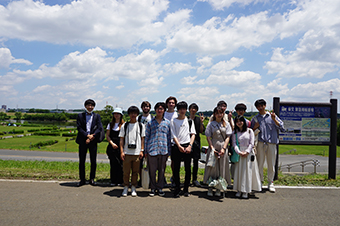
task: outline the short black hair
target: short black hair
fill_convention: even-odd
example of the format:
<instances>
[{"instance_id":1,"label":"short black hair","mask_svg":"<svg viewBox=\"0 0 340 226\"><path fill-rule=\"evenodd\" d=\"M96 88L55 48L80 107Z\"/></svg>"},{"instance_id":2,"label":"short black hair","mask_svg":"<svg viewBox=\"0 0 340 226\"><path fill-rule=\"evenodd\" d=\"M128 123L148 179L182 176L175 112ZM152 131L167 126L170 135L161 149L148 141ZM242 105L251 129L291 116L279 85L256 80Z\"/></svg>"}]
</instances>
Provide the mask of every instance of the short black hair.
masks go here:
<instances>
[{"instance_id":1,"label":"short black hair","mask_svg":"<svg viewBox=\"0 0 340 226\"><path fill-rule=\"evenodd\" d=\"M189 110L192 108L196 109L198 112L199 108L198 105L195 103L193 103L189 105Z\"/></svg>"},{"instance_id":2,"label":"short black hair","mask_svg":"<svg viewBox=\"0 0 340 226\"><path fill-rule=\"evenodd\" d=\"M89 105L93 105L95 107L96 104L94 100L90 99L88 99L84 102L84 106Z\"/></svg>"},{"instance_id":3,"label":"short black hair","mask_svg":"<svg viewBox=\"0 0 340 226\"><path fill-rule=\"evenodd\" d=\"M145 106L149 106L151 110L151 106L150 102L146 101L143 101L141 104L141 108L143 108Z\"/></svg>"},{"instance_id":4,"label":"short black hair","mask_svg":"<svg viewBox=\"0 0 340 226\"><path fill-rule=\"evenodd\" d=\"M186 109L187 111L188 106L186 102L184 101L180 101L182 102L178 102L177 106L177 110L184 109Z\"/></svg>"},{"instance_id":5,"label":"short black hair","mask_svg":"<svg viewBox=\"0 0 340 226\"><path fill-rule=\"evenodd\" d=\"M245 104L241 103L238 103L235 107L236 112L238 110L242 110L246 111L247 108Z\"/></svg>"},{"instance_id":6,"label":"short black hair","mask_svg":"<svg viewBox=\"0 0 340 226\"><path fill-rule=\"evenodd\" d=\"M237 116L236 116L234 120L235 128L235 133L239 132L237 131L243 132L247 131L247 125L246 121L244 117L240 115L239 115ZM238 121L243 121L243 123L242 130L240 130L236 124Z\"/></svg>"},{"instance_id":7,"label":"short black hair","mask_svg":"<svg viewBox=\"0 0 340 226\"><path fill-rule=\"evenodd\" d=\"M226 105L227 107L227 103L224 101L222 100L218 102L217 105L218 106Z\"/></svg>"},{"instance_id":8,"label":"short black hair","mask_svg":"<svg viewBox=\"0 0 340 226\"><path fill-rule=\"evenodd\" d=\"M128 109L128 114L135 113L138 115L140 112L137 106L130 106Z\"/></svg>"},{"instance_id":9,"label":"short black hair","mask_svg":"<svg viewBox=\"0 0 340 226\"><path fill-rule=\"evenodd\" d=\"M160 102L156 103L156 105L154 107L155 112L159 107L163 107L165 111L166 109L166 104L163 102Z\"/></svg>"},{"instance_id":10,"label":"short black hair","mask_svg":"<svg viewBox=\"0 0 340 226\"><path fill-rule=\"evenodd\" d=\"M259 99L257 100L256 100L254 104L256 108L257 107L261 105L267 106L266 105L266 101L263 99Z\"/></svg>"}]
</instances>

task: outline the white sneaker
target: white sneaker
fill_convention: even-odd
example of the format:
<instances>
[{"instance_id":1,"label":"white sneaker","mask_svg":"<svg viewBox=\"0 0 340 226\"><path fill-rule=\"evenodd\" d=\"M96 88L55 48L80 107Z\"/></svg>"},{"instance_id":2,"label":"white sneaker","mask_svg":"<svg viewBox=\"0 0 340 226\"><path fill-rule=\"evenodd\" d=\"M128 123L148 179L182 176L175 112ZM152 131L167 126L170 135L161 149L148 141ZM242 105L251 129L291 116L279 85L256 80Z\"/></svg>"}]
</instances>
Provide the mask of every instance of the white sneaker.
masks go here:
<instances>
[{"instance_id":1,"label":"white sneaker","mask_svg":"<svg viewBox=\"0 0 340 226\"><path fill-rule=\"evenodd\" d=\"M213 197L213 193L212 188L209 188L207 195L211 197L212 195Z\"/></svg>"},{"instance_id":2,"label":"white sneaker","mask_svg":"<svg viewBox=\"0 0 340 226\"><path fill-rule=\"evenodd\" d=\"M215 196L220 197L221 196L221 192L218 188L215 193Z\"/></svg>"},{"instance_id":3,"label":"white sneaker","mask_svg":"<svg viewBox=\"0 0 340 226\"><path fill-rule=\"evenodd\" d=\"M123 190L122 195L124 197L126 197L128 193L128 186L125 186Z\"/></svg>"},{"instance_id":4,"label":"white sneaker","mask_svg":"<svg viewBox=\"0 0 340 226\"><path fill-rule=\"evenodd\" d=\"M243 193L242 198L244 199L248 199L248 193Z\"/></svg>"},{"instance_id":5,"label":"white sneaker","mask_svg":"<svg viewBox=\"0 0 340 226\"><path fill-rule=\"evenodd\" d=\"M275 193L276 190L275 189L273 182L269 182L271 183L268 183L268 188L270 192Z\"/></svg>"},{"instance_id":6,"label":"white sneaker","mask_svg":"<svg viewBox=\"0 0 340 226\"><path fill-rule=\"evenodd\" d=\"M235 196L238 198L241 196L241 192L237 192Z\"/></svg>"},{"instance_id":7,"label":"white sneaker","mask_svg":"<svg viewBox=\"0 0 340 226\"><path fill-rule=\"evenodd\" d=\"M136 191L136 187L134 186L132 186L131 189L131 193L132 197L136 197L137 195Z\"/></svg>"}]
</instances>

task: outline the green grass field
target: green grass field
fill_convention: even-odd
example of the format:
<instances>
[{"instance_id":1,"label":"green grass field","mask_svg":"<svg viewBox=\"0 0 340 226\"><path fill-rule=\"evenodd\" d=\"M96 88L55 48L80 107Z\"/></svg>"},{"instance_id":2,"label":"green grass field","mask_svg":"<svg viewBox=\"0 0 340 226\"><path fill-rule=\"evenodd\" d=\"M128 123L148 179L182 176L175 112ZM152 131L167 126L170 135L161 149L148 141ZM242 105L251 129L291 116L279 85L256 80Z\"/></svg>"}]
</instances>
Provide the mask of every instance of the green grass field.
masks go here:
<instances>
[{"instance_id":1,"label":"green grass field","mask_svg":"<svg viewBox=\"0 0 340 226\"><path fill-rule=\"evenodd\" d=\"M48 180L63 180L78 181L79 179L78 162L57 162L35 161L0 160L0 178L15 179L19 179L23 178L27 179ZM302 176L298 176L284 175L279 172L278 179L275 183L277 185L285 185L296 186L300 185L329 186L333 186L340 187L340 179L329 180L327 175L313 174ZM102 183L109 183L109 176L110 166L106 163L97 163L96 180ZM203 181L204 169L199 169L198 174L198 181ZM170 166L167 166L165 174L168 180L172 174ZM184 167L182 167L180 172L181 178L183 182L185 173L184 171ZM88 175L90 171L90 164L86 162L86 171ZM266 170L264 173L266 178Z\"/></svg>"},{"instance_id":2,"label":"green grass field","mask_svg":"<svg viewBox=\"0 0 340 226\"><path fill-rule=\"evenodd\" d=\"M4 149L23 150L29 150L61 152L78 152L78 146L75 142L75 140L71 140L67 137L57 136L27 136L20 138L0 139L0 148ZM286 153L288 154L309 155L313 155L328 156L329 146L307 145L279 145L279 154L282 154L291 150L296 149L296 152ZM47 141L49 140L58 140L58 143L50 146L46 146L39 148L30 148L30 144L34 145L35 144L41 141ZM105 139L102 143L98 144L98 153L106 153L106 148L108 143ZM205 135L201 135L201 146L208 146L207 140ZM19 127L24 129L26 134L27 130L38 127ZM340 157L340 150L338 145L337 148L337 157Z\"/></svg>"}]
</instances>

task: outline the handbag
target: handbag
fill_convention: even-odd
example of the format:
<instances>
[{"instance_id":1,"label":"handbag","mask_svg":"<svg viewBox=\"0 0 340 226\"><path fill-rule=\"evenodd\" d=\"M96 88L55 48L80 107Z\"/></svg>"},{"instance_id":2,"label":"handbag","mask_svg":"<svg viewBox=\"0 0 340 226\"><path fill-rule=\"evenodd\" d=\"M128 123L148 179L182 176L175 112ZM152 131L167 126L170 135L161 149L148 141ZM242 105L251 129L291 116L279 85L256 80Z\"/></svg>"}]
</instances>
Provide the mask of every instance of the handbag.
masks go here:
<instances>
[{"instance_id":1,"label":"handbag","mask_svg":"<svg viewBox=\"0 0 340 226\"><path fill-rule=\"evenodd\" d=\"M147 165L145 158L143 162L142 176L141 181L142 179L142 185L143 189L149 189L150 180L149 173Z\"/></svg>"},{"instance_id":2,"label":"handbag","mask_svg":"<svg viewBox=\"0 0 340 226\"><path fill-rule=\"evenodd\" d=\"M206 162L207 162L206 165L210 167L214 167L216 162L216 157L213 150L209 147L210 151L209 155L207 155L206 159L207 157Z\"/></svg>"},{"instance_id":3,"label":"handbag","mask_svg":"<svg viewBox=\"0 0 340 226\"><path fill-rule=\"evenodd\" d=\"M239 162L240 157L236 152L233 146L232 149L232 154L230 158L230 160L232 163L236 163ZM237 137L237 133L235 133L236 140L236 144L239 148L238 138Z\"/></svg>"}]
</instances>

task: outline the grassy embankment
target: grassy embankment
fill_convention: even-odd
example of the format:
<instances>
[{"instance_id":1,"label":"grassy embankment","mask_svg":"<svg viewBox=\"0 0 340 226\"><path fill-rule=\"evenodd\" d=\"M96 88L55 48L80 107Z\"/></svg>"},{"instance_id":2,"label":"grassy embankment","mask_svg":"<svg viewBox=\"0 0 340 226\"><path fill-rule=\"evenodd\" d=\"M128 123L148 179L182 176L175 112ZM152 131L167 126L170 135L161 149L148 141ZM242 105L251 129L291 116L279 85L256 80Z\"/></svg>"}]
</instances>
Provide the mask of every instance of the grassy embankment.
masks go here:
<instances>
[{"instance_id":1,"label":"grassy embankment","mask_svg":"<svg viewBox=\"0 0 340 226\"><path fill-rule=\"evenodd\" d=\"M78 163L74 162L55 162L33 161L6 161L0 160L0 178L19 178L42 179L74 180L78 180ZM78 152L78 146L74 140L60 136L33 136L35 135L18 138L13 138L0 140L0 148L6 149L23 150L30 150L30 144L34 144L41 141L54 140L58 140L58 143L40 148L31 148L31 150L66 152ZM297 185L301 184L305 185L336 186L340 186L340 181L336 180L328 180L326 175L318 175L292 176L279 174L279 179L275 184L290 185ZM283 153L292 149L297 149L296 153L292 152L291 154L322 155L328 156L328 146L308 146L280 145L280 153ZM109 165L100 163L97 168L97 179L104 182L108 181L109 175ZM27 130L38 128L36 127L0 127L0 131L20 130L24 130L24 134L30 133ZM105 153L108 142L104 141L98 145L98 153ZM201 135L202 146L208 146L205 136ZM204 169L199 169L199 180L203 180ZM167 177L171 177L171 170L168 166L166 173ZM181 175L184 176L184 172L182 168ZM89 170L89 164L86 165L88 172ZM340 153L339 150L337 156L340 157Z\"/></svg>"}]
</instances>

